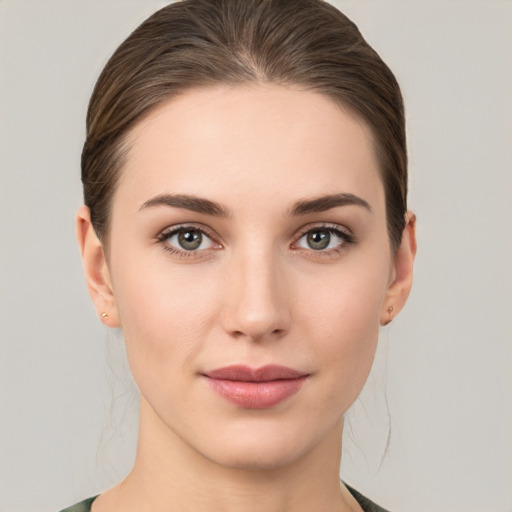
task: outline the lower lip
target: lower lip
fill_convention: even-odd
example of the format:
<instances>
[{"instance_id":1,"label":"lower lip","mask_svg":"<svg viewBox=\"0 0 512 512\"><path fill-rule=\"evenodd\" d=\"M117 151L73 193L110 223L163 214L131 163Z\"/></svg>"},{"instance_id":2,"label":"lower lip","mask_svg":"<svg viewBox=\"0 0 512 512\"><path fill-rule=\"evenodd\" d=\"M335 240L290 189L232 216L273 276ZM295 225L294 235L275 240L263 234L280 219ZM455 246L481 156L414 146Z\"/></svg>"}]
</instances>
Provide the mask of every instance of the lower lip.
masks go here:
<instances>
[{"instance_id":1,"label":"lower lip","mask_svg":"<svg viewBox=\"0 0 512 512\"><path fill-rule=\"evenodd\" d=\"M233 381L211 378L207 378L209 385L219 394L229 401L241 407L249 409L265 409L273 407L298 392L305 380L306 376L300 378L258 382Z\"/></svg>"}]
</instances>

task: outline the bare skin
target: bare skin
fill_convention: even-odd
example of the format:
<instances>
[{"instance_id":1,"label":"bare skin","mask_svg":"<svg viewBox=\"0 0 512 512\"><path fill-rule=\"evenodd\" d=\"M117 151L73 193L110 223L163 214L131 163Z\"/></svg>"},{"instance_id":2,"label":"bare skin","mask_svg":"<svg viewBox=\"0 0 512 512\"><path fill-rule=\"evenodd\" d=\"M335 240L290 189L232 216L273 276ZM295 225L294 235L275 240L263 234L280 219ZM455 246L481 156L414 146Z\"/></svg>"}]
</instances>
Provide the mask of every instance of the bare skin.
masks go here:
<instances>
[{"instance_id":1,"label":"bare skin","mask_svg":"<svg viewBox=\"0 0 512 512\"><path fill-rule=\"evenodd\" d=\"M141 393L140 430L135 466L124 482L97 498L92 512L198 511L253 512L352 511L361 509L338 479L343 415L360 392L372 365L380 326L389 322L405 304L411 287L413 261L416 249L414 216L409 213L400 248L393 254L386 229L385 197L369 129L362 121L320 94L271 85L242 88L221 87L188 92L158 108L138 124L129 135L130 149L113 202L107 257L94 232L85 206L78 212L77 227L88 286L99 316L106 311L105 325L123 329L130 366ZM253 408L234 404L213 389L207 372L237 363L256 368L275 363L299 371L306 376L298 391L271 407Z\"/></svg>"}]
</instances>

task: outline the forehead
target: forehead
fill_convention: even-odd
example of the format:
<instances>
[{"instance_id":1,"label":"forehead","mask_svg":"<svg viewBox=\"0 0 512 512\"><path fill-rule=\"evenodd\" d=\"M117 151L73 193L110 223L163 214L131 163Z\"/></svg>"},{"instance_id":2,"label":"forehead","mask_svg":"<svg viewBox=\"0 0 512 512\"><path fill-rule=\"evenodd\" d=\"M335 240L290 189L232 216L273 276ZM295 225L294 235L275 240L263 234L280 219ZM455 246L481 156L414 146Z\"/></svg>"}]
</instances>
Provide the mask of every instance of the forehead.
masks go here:
<instances>
[{"instance_id":1,"label":"forehead","mask_svg":"<svg viewBox=\"0 0 512 512\"><path fill-rule=\"evenodd\" d=\"M374 202L384 199L370 130L363 121L324 95L314 92L273 85L245 87L218 87L189 91L163 104L148 115L133 129L128 138L129 151L116 194L129 199L135 209L150 197L163 193L197 194L228 203L263 200L268 194L279 195L285 200L336 192L354 193Z\"/></svg>"}]
</instances>

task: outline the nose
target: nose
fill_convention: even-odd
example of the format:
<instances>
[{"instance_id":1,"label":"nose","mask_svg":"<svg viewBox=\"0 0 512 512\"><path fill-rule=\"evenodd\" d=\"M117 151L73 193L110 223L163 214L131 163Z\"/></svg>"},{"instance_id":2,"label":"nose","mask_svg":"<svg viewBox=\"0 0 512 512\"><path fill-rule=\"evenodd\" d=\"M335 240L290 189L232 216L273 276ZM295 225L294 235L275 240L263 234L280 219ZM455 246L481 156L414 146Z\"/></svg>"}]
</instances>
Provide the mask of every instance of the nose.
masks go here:
<instances>
[{"instance_id":1,"label":"nose","mask_svg":"<svg viewBox=\"0 0 512 512\"><path fill-rule=\"evenodd\" d=\"M285 280L282 264L277 256L270 250L255 253L235 256L230 260L225 282L225 291L221 316L224 330L233 337L255 341L262 341L280 338L289 331L290 323L290 299Z\"/></svg>"}]
</instances>

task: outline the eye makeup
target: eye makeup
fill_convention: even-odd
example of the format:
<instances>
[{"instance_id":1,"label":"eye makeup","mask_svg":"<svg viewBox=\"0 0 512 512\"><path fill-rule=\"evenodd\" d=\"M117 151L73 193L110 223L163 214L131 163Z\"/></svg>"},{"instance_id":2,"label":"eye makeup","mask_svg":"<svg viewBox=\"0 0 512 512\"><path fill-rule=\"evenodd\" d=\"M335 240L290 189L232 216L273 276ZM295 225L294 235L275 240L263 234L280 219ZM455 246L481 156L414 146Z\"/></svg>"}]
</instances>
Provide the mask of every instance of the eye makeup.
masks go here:
<instances>
[{"instance_id":1,"label":"eye makeup","mask_svg":"<svg viewBox=\"0 0 512 512\"><path fill-rule=\"evenodd\" d=\"M169 253L184 259L189 258L202 258L207 250L217 250L222 248L222 245L213 240L213 236L203 227L196 225L185 224L169 227L162 231L156 238L157 242Z\"/></svg>"},{"instance_id":2,"label":"eye makeup","mask_svg":"<svg viewBox=\"0 0 512 512\"><path fill-rule=\"evenodd\" d=\"M291 247L294 251L307 251L308 255L315 257L328 257L340 254L349 248L347 247L355 243L356 239L353 233L337 224L330 224L324 223L322 224L313 226L309 225L301 230L298 237Z\"/></svg>"},{"instance_id":3,"label":"eye makeup","mask_svg":"<svg viewBox=\"0 0 512 512\"><path fill-rule=\"evenodd\" d=\"M155 238L165 251L181 259L188 259L193 258L200 259L210 255L212 250L219 250L223 248L211 231L202 226L194 224L182 224L166 228ZM303 228L291 244L290 249L294 252L301 252L306 253L311 257L328 257L337 255L348 249L348 246L355 243L355 236L347 229L337 224L322 223L317 225L309 225Z\"/></svg>"}]
</instances>

